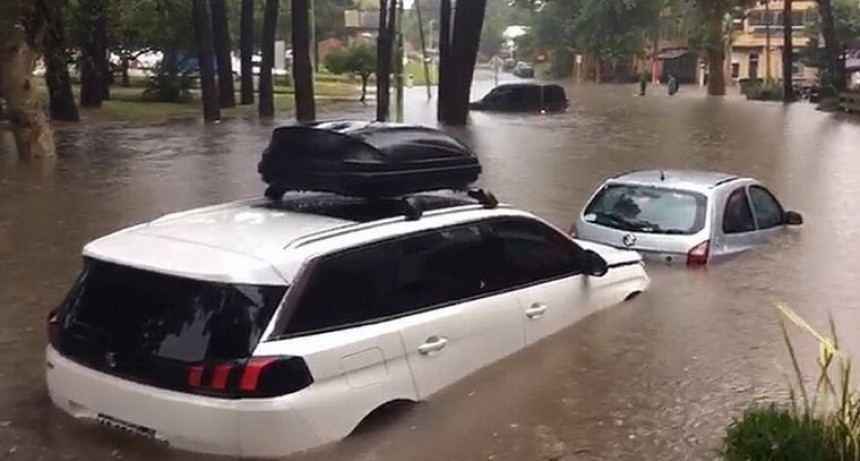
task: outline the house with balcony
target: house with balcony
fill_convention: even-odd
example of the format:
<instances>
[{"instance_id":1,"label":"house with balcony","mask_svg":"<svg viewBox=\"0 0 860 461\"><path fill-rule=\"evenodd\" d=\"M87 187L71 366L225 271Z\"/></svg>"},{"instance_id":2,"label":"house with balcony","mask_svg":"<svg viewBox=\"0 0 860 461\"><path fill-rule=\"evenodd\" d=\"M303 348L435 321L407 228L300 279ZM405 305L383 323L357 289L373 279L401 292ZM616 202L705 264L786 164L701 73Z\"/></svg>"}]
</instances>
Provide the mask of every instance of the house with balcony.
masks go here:
<instances>
[{"instance_id":1,"label":"house with balcony","mask_svg":"<svg viewBox=\"0 0 860 461\"><path fill-rule=\"evenodd\" d=\"M768 79L779 80L783 79L782 56L784 35L783 22L783 1L771 1L767 4L758 4L747 12L743 17L735 18L733 26L734 31L731 49L731 77L734 82L747 79ZM817 77L817 69L805 67L798 53L810 42L806 32L807 26L815 22L818 14L816 2L812 0L793 0L792 5L792 32L794 59L791 78L795 81L807 81Z\"/></svg>"}]
</instances>

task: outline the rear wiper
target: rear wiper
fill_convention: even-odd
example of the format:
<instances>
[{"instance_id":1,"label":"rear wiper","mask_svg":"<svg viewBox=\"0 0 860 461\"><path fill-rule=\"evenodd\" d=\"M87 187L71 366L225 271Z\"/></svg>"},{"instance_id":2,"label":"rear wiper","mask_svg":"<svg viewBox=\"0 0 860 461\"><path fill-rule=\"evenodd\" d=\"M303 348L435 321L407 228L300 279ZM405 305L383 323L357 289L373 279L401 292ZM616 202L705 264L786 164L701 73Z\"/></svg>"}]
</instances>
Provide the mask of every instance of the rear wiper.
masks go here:
<instances>
[{"instance_id":1,"label":"rear wiper","mask_svg":"<svg viewBox=\"0 0 860 461\"><path fill-rule=\"evenodd\" d=\"M615 213L607 212L596 212L595 214L599 219L603 219L616 226L626 230L636 231L641 229L637 223L630 221L619 215Z\"/></svg>"}]
</instances>

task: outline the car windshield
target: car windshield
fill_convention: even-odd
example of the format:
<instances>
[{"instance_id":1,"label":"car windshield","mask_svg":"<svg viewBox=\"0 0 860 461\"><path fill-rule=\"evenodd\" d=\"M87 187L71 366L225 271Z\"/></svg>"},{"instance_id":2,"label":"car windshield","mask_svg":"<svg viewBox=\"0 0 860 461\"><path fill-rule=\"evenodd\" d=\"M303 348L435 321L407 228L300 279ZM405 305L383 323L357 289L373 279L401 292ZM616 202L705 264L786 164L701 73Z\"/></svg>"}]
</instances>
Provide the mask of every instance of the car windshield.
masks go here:
<instances>
[{"instance_id":1,"label":"car windshield","mask_svg":"<svg viewBox=\"0 0 860 461\"><path fill-rule=\"evenodd\" d=\"M67 297L59 322L61 326L61 350L86 361L99 359L109 352L125 359L127 363L155 358L172 360L187 363L210 359L219 361L250 356L286 291L286 286L262 286L208 282L158 273L87 259L83 272Z\"/></svg>"},{"instance_id":2,"label":"car windshield","mask_svg":"<svg viewBox=\"0 0 860 461\"><path fill-rule=\"evenodd\" d=\"M584 215L586 221L618 229L639 232L663 234L694 234L704 227L707 200L704 195L693 192L639 185L613 184L604 187L586 208Z\"/></svg>"}]
</instances>

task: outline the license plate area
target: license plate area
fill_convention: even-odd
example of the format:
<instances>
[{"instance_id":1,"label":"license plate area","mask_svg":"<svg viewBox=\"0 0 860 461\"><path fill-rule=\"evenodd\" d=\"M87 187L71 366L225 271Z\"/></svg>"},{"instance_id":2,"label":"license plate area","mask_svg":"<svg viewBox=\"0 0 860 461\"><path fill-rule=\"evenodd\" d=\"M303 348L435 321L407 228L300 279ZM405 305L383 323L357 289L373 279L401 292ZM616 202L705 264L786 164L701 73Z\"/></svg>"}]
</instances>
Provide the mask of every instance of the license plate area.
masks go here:
<instances>
[{"instance_id":1,"label":"license plate area","mask_svg":"<svg viewBox=\"0 0 860 461\"><path fill-rule=\"evenodd\" d=\"M152 440L162 440L154 429L126 421L100 412L95 419L100 424L104 426L119 430L132 435Z\"/></svg>"}]
</instances>

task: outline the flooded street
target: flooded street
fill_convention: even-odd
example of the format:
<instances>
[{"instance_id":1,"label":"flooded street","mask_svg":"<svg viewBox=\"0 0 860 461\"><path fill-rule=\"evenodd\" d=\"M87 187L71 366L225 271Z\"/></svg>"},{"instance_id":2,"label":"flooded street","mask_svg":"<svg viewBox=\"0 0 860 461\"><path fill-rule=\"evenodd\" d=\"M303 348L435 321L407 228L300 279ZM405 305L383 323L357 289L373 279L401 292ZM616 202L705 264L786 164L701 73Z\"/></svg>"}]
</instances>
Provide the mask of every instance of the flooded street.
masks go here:
<instances>
[{"instance_id":1,"label":"flooded street","mask_svg":"<svg viewBox=\"0 0 860 461\"><path fill-rule=\"evenodd\" d=\"M709 99L686 86L673 99L652 85L646 98L633 97L634 86L570 86L571 111L552 117L472 114L472 127L453 133L475 148L485 169L480 182L504 201L536 213L565 228L603 178L626 170L655 167L712 169L757 177L770 187L787 208L803 213L806 225L786 232L775 244L706 270L671 269L650 264L651 290L630 303L610 308L543 342L478 373L422 403L379 419L343 442L292 459L304 461L341 460L689 460L714 459L723 427L755 398L785 396L790 367L777 320L776 302L786 302L822 330L832 312L846 350L860 357L860 294L860 120L820 113L808 104L749 103L739 98ZM173 211L263 194L255 167L274 123L237 120L209 126L193 121L150 126L98 125L63 130L57 135L60 157L52 162L18 160L8 135L0 142L0 459L89 460L195 460L212 458L180 452L75 421L51 407L44 387L45 314L58 303L79 270L82 244L105 233ZM423 87L408 91L407 119L426 124L435 122L435 101L427 104ZM323 116L369 117L373 107L330 108ZM798 334L798 346L807 369L814 361L815 345ZM476 96L493 85L485 79L477 83Z\"/></svg>"}]
</instances>

